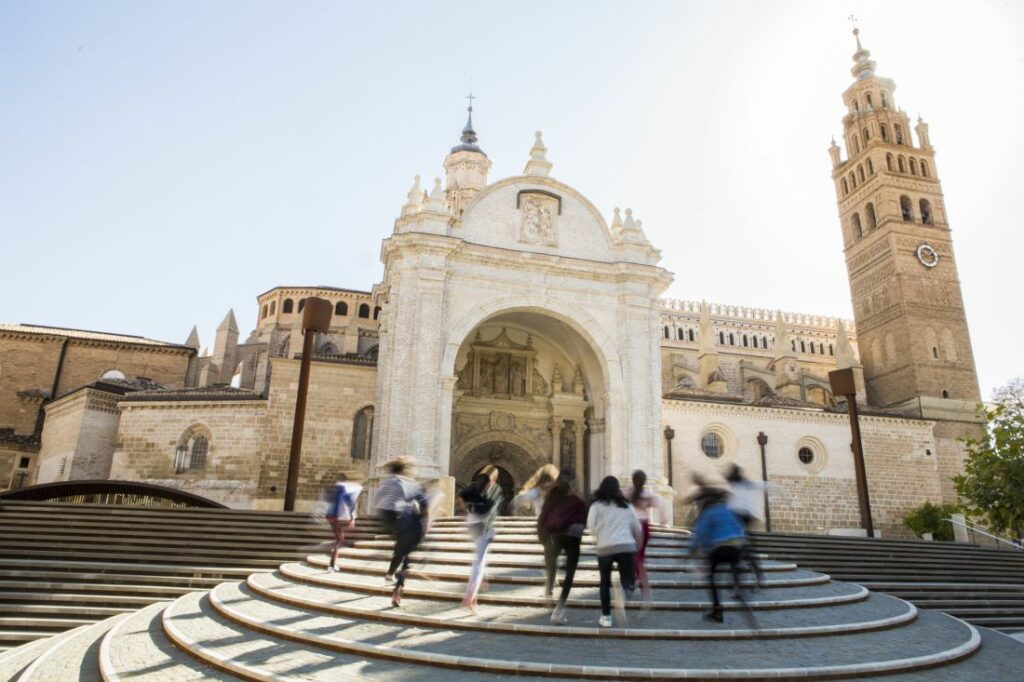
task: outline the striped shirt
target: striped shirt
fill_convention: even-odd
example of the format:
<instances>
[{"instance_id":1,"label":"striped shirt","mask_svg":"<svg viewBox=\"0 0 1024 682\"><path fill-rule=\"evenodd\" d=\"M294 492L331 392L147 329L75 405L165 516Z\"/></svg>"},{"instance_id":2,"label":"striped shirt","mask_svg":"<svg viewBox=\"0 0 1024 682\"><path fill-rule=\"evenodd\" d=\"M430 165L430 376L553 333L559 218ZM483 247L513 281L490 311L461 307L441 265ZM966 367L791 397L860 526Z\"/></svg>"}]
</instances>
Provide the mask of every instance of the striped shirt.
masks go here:
<instances>
[{"instance_id":1,"label":"striped shirt","mask_svg":"<svg viewBox=\"0 0 1024 682\"><path fill-rule=\"evenodd\" d=\"M401 476L396 475L385 480L378 489L376 495L376 505L379 510L401 513L408 509L412 500L422 494L422 488L414 480Z\"/></svg>"}]
</instances>

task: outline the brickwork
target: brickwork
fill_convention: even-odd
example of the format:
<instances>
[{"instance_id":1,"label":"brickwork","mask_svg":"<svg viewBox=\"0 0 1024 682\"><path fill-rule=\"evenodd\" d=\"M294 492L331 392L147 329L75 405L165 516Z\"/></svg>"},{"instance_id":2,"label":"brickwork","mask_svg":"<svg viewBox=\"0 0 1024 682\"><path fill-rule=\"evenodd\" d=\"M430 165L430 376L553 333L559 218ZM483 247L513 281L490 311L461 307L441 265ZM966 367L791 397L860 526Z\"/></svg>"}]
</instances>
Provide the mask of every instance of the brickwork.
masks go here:
<instances>
[{"instance_id":1,"label":"brickwork","mask_svg":"<svg viewBox=\"0 0 1024 682\"><path fill-rule=\"evenodd\" d=\"M83 389L46 406L46 418L41 448L38 459L39 473L32 479L35 484L66 480L92 480L109 478L120 415L117 401L121 396L91 389Z\"/></svg>"},{"instance_id":2,"label":"brickwork","mask_svg":"<svg viewBox=\"0 0 1024 682\"><path fill-rule=\"evenodd\" d=\"M35 430L40 401L29 402L20 397L18 392L37 391L48 396L52 389L61 348L62 340L56 337L0 334L0 426L14 427L16 433L31 434Z\"/></svg>"},{"instance_id":3,"label":"brickwork","mask_svg":"<svg viewBox=\"0 0 1024 682\"><path fill-rule=\"evenodd\" d=\"M30 484L31 473L34 467L37 454L37 445L28 445L20 443L12 443L0 442L0 491L6 490L13 487ZM27 466L20 466L27 459Z\"/></svg>"}]
</instances>

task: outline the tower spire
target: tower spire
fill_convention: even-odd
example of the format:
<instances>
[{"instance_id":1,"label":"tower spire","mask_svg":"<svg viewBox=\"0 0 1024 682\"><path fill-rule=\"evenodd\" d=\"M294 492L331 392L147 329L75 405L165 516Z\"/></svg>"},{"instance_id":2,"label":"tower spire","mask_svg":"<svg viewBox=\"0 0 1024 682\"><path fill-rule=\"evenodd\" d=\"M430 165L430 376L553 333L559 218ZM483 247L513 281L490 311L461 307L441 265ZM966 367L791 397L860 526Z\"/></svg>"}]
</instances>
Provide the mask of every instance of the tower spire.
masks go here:
<instances>
[{"instance_id":1,"label":"tower spire","mask_svg":"<svg viewBox=\"0 0 1024 682\"><path fill-rule=\"evenodd\" d=\"M855 64L851 72L859 81L874 76L875 62L870 59L871 52L863 48L859 37L860 31L856 26L856 17L851 14L849 18L854 27L852 32L855 38L857 49L853 56Z\"/></svg>"},{"instance_id":2,"label":"tower spire","mask_svg":"<svg viewBox=\"0 0 1024 682\"><path fill-rule=\"evenodd\" d=\"M462 131L460 139L461 144L456 146L451 149L452 154L462 151L467 151L480 153L486 155L477 144L478 138L474 128L472 117L473 109L473 100L477 98L470 92L466 99L470 100L467 109L467 121Z\"/></svg>"},{"instance_id":3,"label":"tower spire","mask_svg":"<svg viewBox=\"0 0 1024 682\"><path fill-rule=\"evenodd\" d=\"M452 148L444 163L446 171L445 202L448 211L458 217L475 194L487 185L487 176L491 163L486 154L477 144L478 138L472 121L473 101L476 97L471 90L468 96L467 121L462 131L459 144Z\"/></svg>"}]
</instances>

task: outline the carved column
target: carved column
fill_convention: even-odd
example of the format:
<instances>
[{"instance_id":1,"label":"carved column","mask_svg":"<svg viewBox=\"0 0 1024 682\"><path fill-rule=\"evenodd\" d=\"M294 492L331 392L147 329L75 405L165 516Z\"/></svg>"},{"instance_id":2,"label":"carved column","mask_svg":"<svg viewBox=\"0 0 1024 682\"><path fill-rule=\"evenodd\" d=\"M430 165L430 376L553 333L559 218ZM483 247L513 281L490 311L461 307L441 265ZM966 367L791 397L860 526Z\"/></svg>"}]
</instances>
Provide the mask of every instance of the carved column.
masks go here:
<instances>
[{"instance_id":1,"label":"carved column","mask_svg":"<svg viewBox=\"0 0 1024 682\"><path fill-rule=\"evenodd\" d=\"M549 421L549 428L551 435L551 448L550 463L560 468L560 440L562 424L561 420L552 417Z\"/></svg>"},{"instance_id":2,"label":"carved column","mask_svg":"<svg viewBox=\"0 0 1024 682\"><path fill-rule=\"evenodd\" d=\"M583 442L584 434L583 419L581 418L573 421L574 426L573 430L575 443L575 469L577 473L577 477L580 482L581 490L583 490L586 483L584 479L584 455Z\"/></svg>"}]
</instances>

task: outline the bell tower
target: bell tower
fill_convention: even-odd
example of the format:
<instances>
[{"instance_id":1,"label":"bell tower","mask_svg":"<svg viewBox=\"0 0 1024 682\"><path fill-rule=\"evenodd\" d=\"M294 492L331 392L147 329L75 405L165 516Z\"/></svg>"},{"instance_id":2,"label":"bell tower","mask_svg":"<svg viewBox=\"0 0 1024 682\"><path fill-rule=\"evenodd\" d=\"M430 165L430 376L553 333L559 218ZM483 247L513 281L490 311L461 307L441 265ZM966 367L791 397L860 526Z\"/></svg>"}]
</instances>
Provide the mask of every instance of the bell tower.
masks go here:
<instances>
[{"instance_id":1,"label":"bell tower","mask_svg":"<svg viewBox=\"0 0 1024 682\"><path fill-rule=\"evenodd\" d=\"M843 119L843 135L847 157L844 161L835 139L829 148L854 312L868 400L872 405L896 407L924 415L926 403L939 410L945 409L942 399L977 402L980 396L950 230L927 124L918 117L915 146L908 115L896 106L894 80L878 76L869 51L863 48L855 27L856 48L851 72L855 79L842 95L848 112Z\"/></svg>"},{"instance_id":2,"label":"bell tower","mask_svg":"<svg viewBox=\"0 0 1024 682\"><path fill-rule=\"evenodd\" d=\"M462 131L459 144L452 148L444 162L446 173L445 199L446 207L451 214L458 217L476 194L487 185L487 176L492 163L477 143L478 139L473 124L472 117L474 96L470 92L467 122Z\"/></svg>"}]
</instances>

